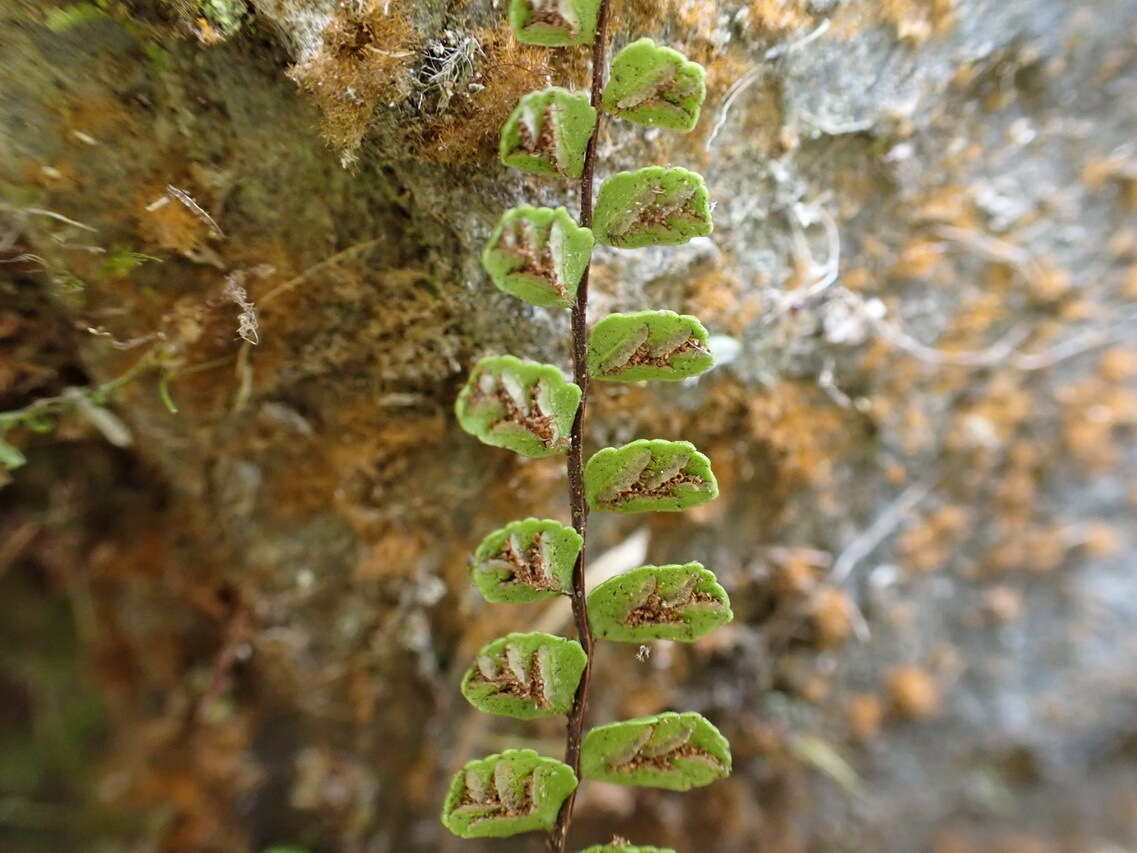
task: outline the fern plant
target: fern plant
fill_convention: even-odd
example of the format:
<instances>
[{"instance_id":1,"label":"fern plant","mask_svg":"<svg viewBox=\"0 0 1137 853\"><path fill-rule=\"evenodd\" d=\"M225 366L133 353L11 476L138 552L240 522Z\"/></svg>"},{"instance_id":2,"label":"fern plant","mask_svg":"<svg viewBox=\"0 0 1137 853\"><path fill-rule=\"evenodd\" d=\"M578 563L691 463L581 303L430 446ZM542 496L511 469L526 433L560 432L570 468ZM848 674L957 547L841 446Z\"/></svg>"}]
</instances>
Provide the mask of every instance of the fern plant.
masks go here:
<instances>
[{"instance_id":1,"label":"fern plant","mask_svg":"<svg viewBox=\"0 0 1137 853\"><path fill-rule=\"evenodd\" d=\"M462 694L480 711L523 719L567 715L564 761L514 749L469 762L453 778L442 809L442 824L463 838L500 837L544 829L553 853L564 853L579 779L680 790L707 784L731 772L730 745L709 720L694 712L668 713L601 725L584 734L594 640L600 638L618 642L694 641L732 618L729 598L712 573L698 563L640 567L604 582L586 596L584 543L589 510L626 513L680 511L716 498L719 490L708 458L685 440L643 439L599 450L584 464L583 425L590 382L678 381L711 368L707 331L696 318L662 310L610 315L588 330L586 321L590 264L594 243L627 249L678 244L713 230L703 178L685 169L652 166L606 178L592 207L597 137L604 113L646 126L684 132L694 128L705 95L704 70L677 52L643 38L616 54L605 86L608 0L512 0L508 17L519 41L547 46L592 45L592 81L589 95L552 87L523 96L502 129L499 153L503 164L549 178L580 180L581 209L578 222L564 209L523 206L505 211L483 251L482 264L497 288L541 308L571 310L572 382L556 367L503 355L484 358L475 365L455 405L460 425L485 443L531 457L566 455L572 527L555 520L527 518L486 535L470 563L472 580L488 602L522 604L564 595L570 597L578 637L569 639L542 633L513 633L493 641L480 650L462 682ZM618 840L588 851L657 851Z\"/></svg>"}]
</instances>

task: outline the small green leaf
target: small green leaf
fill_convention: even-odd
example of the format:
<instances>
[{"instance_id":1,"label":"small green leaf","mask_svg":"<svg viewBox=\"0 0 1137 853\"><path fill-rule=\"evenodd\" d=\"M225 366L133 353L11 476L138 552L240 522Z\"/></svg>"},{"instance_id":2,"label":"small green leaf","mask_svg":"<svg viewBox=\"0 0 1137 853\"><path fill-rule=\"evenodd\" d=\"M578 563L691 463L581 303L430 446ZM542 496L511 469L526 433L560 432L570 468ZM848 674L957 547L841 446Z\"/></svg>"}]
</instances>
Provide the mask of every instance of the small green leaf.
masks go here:
<instances>
[{"instance_id":1,"label":"small green leaf","mask_svg":"<svg viewBox=\"0 0 1137 853\"><path fill-rule=\"evenodd\" d=\"M644 566L609 579L595 588L588 597L588 611L593 632L599 637L616 642L642 643L657 639L692 642L732 619L729 598L712 573L695 561L684 565Z\"/></svg>"},{"instance_id":2,"label":"small green leaf","mask_svg":"<svg viewBox=\"0 0 1137 853\"><path fill-rule=\"evenodd\" d=\"M179 410L172 396L169 386L169 381L171 377L169 372L163 371L159 379L158 388L159 397L167 410L170 414L178 414Z\"/></svg>"},{"instance_id":3,"label":"small green leaf","mask_svg":"<svg viewBox=\"0 0 1137 853\"><path fill-rule=\"evenodd\" d=\"M474 582L487 601L494 603L528 603L567 594L571 588L573 568L582 545L582 538L575 530L556 521L530 518L511 523L485 537L475 552L471 569Z\"/></svg>"},{"instance_id":4,"label":"small green leaf","mask_svg":"<svg viewBox=\"0 0 1137 853\"><path fill-rule=\"evenodd\" d=\"M602 105L606 112L639 124L679 131L689 131L695 127L706 92L704 68L673 49L658 45L649 38L641 38L622 49L613 60L610 78L603 92Z\"/></svg>"},{"instance_id":5,"label":"small green leaf","mask_svg":"<svg viewBox=\"0 0 1137 853\"><path fill-rule=\"evenodd\" d=\"M64 32L80 24L109 17L107 12L94 3L82 2L59 8L52 9L46 12L44 20L44 25L54 32Z\"/></svg>"},{"instance_id":6,"label":"small green leaf","mask_svg":"<svg viewBox=\"0 0 1137 853\"><path fill-rule=\"evenodd\" d=\"M587 96L557 87L551 87L524 95L502 128L499 150L501 161L509 166L542 175L557 177L579 178L583 171L586 147L596 125L596 111L590 104Z\"/></svg>"},{"instance_id":7,"label":"small green leaf","mask_svg":"<svg viewBox=\"0 0 1137 853\"><path fill-rule=\"evenodd\" d=\"M525 43L547 46L560 46L590 44L594 41L599 0L510 0L509 19L516 38Z\"/></svg>"},{"instance_id":8,"label":"small green leaf","mask_svg":"<svg viewBox=\"0 0 1137 853\"><path fill-rule=\"evenodd\" d=\"M473 706L484 712L522 719L529 719L568 714L588 658L580 644L575 641L545 633L512 633L489 643L478 652L473 666L467 671L461 686L462 693Z\"/></svg>"},{"instance_id":9,"label":"small green leaf","mask_svg":"<svg viewBox=\"0 0 1137 853\"><path fill-rule=\"evenodd\" d=\"M809 763L836 782L850 794L855 796L862 793L862 786L860 778L855 770L836 750L829 742L811 735L805 734L790 738L789 745L792 753L804 762Z\"/></svg>"},{"instance_id":10,"label":"small green leaf","mask_svg":"<svg viewBox=\"0 0 1137 853\"><path fill-rule=\"evenodd\" d=\"M618 448L604 448L589 459L584 469L585 493L592 509L619 512L679 511L708 502L718 496L718 487L708 459L689 442L641 439Z\"/></svg>"},{"instance_id":11,"label":"small green leaf","mask_svg":"<svg viewBox=\"0 0 1137 853\"><path fill-rule=\"evenodd\" d=\"M506 837L529 831L548 830L553 827L562 803L577 786L577 780L571 768L557 760L541 756L532 750L509 750L467 763L454 777L449 788L441 816L442 823L454 834L463 838Z\"/></svg>"},{"instance_id":12,"label":"small green leaf","mask_svg":"<svg viewBox=\"0 0 1137 853\"><path fill-rule=\"evenodd\" d=\"M604 181L598 195L592 230L596 242L621 248L636 248L655 245L673 245L683 243L696 236L706 236L713 231L706 187L701 176L682 168L648 167L632 172L620 172Z\"/></svg>"},{"instance_id":13,"label":"small green leaf","mask_svg":"<svg viewBox=\"0 0 1137 853\"><path fill-rule=\"evenodd\" d=\"M605 845L594 845L579 852L582 853L677 853L673 848L660 848L652 846L644 846L625 844L615 841Z\"/></svg>"},{"instance_id":14,"label":"small green leaf","mask_svg":"<svg viewBox=\"0 0 1137 853\"><path fill-rule=\"evenodd\" d=\"M505 448L528 457L546 457L565 453L568 448L573 419L581 397L581 388L567 380L557 367L530 361L523 361L512 356L487 357L478 362L456 401L456 413L461 427L487 444Z\"/></svg>"},{"instance_id":15,"label":"small green leaf","mask_svg":"<svg viewBox=\"0 0 1137 853\"><path fill-rule=\"evenodd\" d=\"M56 427L56 422L54 417L46 411L33 409L27 412L23 419L23 425L30 430L37 433L51 433Z\"/></svg>"},{"instance_id":16,"label":"small green leaf","mask_svg":"<svg viewBox=\"0 0 1137 853\"><path fill-rule=\"evenodd\" d=\"M0 438L0 467L9 470L14 470L21 467L26 464L26 457L19 449Z\"/></svg>"},{"instance_id":17,"label":"small green leaf","mask_svg":"<svg viewBox=\"0 0 1137 853\"><path fill-rule=\"evenodd\" d=\"M713 724L696 712L668 713L600 726L589 731L582 743L581 770L583 778L620 784L662 788L680 791L709 784L730 774L731 758L729 744Z\"/></svg>"},{"instance_id":18,"label":"small green leaf","mask_svg":"<svg viewBox=\"0 0 1137 853\"><path fill-rule=\"evenodd\" d=\"M570 307L573 303L580 280L591 259L593 240L591 230L579 227L563 207L557 209L522 206L505 211L482 254L483 266L499 289L541 307Z\"/></svg>"},{"instance_id":19,"label":"small green leaf","mask_svg":"<svg viewBox=\"0 0 1137 853\"><path fill-rule=\"evenodd\" d=\"M162 263L161 259L153 256L131 251L121 247L116 247L107 257L101 267L100 271L103 276L109 278L116 278L123 277L144 264L151 261Z\"/></svg>"},{"instance_id":20,"label":"small green leaf","mask_svg":"<svg viewBox=\"0 0 1137 853\"><path fill-rule=\"evenodd\" d=\"M704 372L714 364L709 347L707 331L696 317L663 310L609 315L595 325L590 334L587 353L589 374L593 379L606 381L679 380Z\"/></svg>"}]
</instances>

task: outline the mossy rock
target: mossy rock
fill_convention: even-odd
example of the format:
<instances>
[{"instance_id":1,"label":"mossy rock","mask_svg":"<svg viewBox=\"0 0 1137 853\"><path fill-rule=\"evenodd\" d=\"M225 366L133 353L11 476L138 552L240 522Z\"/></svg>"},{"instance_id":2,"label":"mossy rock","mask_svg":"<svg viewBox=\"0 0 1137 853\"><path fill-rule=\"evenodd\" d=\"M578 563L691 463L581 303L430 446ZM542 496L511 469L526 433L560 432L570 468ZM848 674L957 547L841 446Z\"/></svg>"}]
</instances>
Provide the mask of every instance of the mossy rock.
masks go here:
<instances>
[{"instance_id":1,"label":"mossy rock","mask_svg":"<svg viewBox=\"0 0 1137 853\"><path fill-rule=\"evenodd\" d=\"M650 380L677 381L703 372L713 366L714 360L709 348L707 331L696 317L664 310L612 314L599 321L591 331L588 343L588 371L591 378L603 381L631 381Z\"/></svg>"},{"instance_id":2,"label":"mossy rock","mask_svg":"<svg viewBox=\"0 0 1137 853\"><path fill-rule=\"evenodd\" d=\"M667 713L604 725L587 732L582 744L581 772L583 778L614 783L682 791L705 785L729 775L731 768L731 755L728 742L713 724L696 712Z\"/></svg>"},{"instance_id":3,"label":"mossy rock","mask_svg":"<svg viewBox=\"0 0 1137 853\"><path fill-rule=\"evenodd\" d=\"M516 38L521 42L545 46L561 46L590 44L594 41L600 0L510 0L509 19Z\"/></svg>"},{"instance_id":4,"label":"mossy rock","mask_svg":"<svg viewBox=\"0 0 1137 853\"><path fill-rule=\"evenodd\" d=\"M618 448L604 448L588 459L583 473L586 497L592 509L617 512L681 511L710 501L718 496L718 487L708 459L689 442L641 439Z\"/></svg>"},{"instance_id":5,"label":"mossy rock","mask_svg":"<svg viewBox=\"0 0 1137 853\"><path fill-rule=\"evenodd\" d=\"M541 175L568 178L579 178L583 172L586 148L596 125L596 111L590 104L587 96L557 87L551 87L522 96L502 128L499 151L503 164Z\"/></svg>"},{"instance_id":6,"label":"mossy rock","mask_svg":"<svg viewBox=\"0 0 1137 853\"><path fill-rule=\"evenodd\" d=\"M498 356L480 359L454 404L461 427L487 444L505 448L524 456L539 458L567 453L573 419L581 398L581 388L567 380L556 366L518 359L512 356Z\"/></svg>"},{"instance_id":7,"label":"mossy rock","mask_svg":"<svg viewBox=\"0 0 1137 853\"><path fill-rule=\"evenodd\" d=\"M637 248L649 246L681 244L695 237L709 235L713 229L707 191L702 176L682 168L653 166L629 172L617 173L603 182L598 194L592 229L596 242L621 248Z\"/></svg>"},{"instance_id":8,"label":"mossy rock","mask_svg":"<svg viewBox=\"0 0 1137 853\"><path fill-rule=\"evenodd\" d=\"M609 579L596 587L587 598L591 628L597 637L618 642L641 643L659 639L686 642L693 642L733 618L728 595L718 583L714 575L696 561L684 565L644 566Z\"/></svg>"},{"instance_id":9,"label":"mossy rock","mask_svg":"<svg viewBox=\"0 0 1137 853\"><path fill-rule=\"evenodd\" d=\"M573 568L584 541L574 529L554 520L531 518L513 522L487 535L475 551L471 571L474 582L487 601L494 603L528 603L567 594L571 591Z\"/></svg>"},{"instance_id":10,"label":"mossy rock","mask_svg":"<svg viewBox=\"0 0 1137 853\"><path fill-rule=\"evenodd\" d=\"M577 641L545 633L512 633L488 643L477 654L474 665L467 671L461 686L462 693L473 706L485 712L522 719L529 719L568 714L588 658Z\"/></svg>"},{"instance_id":11,"label":"mossy rock","mask_svg":"<svg viewBox=\"0 0 1137 853\"><path fill-rule=\"evenodd\" d=\"M623 48L613 60L609 80L603 92L602 105L606 112L637 124L679 131L691 131L697 123L706 92L704 68L673 49L658 45L649 38L641 38Z\"/></svg>"},{"instance_id":12,"label":"mossy rock","mask_svg":"<svg viewBox=\"0 0 1137 853\"><path fill-rule=\"evenodd\" d=\"M677 853L673 848L660 848L653 846L646 846L626 844L617 842L613 842L606 845L594 845L579 852L582 853Z\"/></svg>"},{"instance_id":13,"label":"mossy rock","mask_svg":"<svg viewBox=\"0 0 1137 853\"><path fill-rule=\"evenodd\" d=\"M579 226L564 208L548 208L521 206L505 211L482 253L482 263L495 285L503 291L541 307L571 307L582 276L591 259L593 240L591 230Z\"/></svg>"},{"instance_id":14,"label":"mossy rock","mask_svg":"<svg viewBox=\"0 0 1137 853\"><path fill-rule=\"evenodd\" d=\"M530 831L547 831L554 826L562 803L577 786L577 779L571 768L562 762L540 755L532 750L509 750L467 763L452 779L442 810L441 821L452 833L462 838L507 837Z\"/></svg>"}]
</instances>

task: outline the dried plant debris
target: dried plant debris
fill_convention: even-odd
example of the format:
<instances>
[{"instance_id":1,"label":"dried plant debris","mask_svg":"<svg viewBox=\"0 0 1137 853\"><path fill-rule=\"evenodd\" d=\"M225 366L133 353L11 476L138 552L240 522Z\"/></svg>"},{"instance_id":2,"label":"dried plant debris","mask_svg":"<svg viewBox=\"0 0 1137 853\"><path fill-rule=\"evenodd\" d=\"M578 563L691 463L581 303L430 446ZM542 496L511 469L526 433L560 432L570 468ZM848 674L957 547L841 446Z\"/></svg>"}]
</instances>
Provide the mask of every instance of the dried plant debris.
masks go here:
<instances>
[{"instance_id":1,"label":"dried plant debris","mask_svg":"<svg viewBox=\"0 0 1137 853\"><path fill-rule=\"evenodd\" d=\"M683 791L708 784L730 774L731 756L728 742L712 723L696 712L669 713L604 725L593 729L585 736L582 746L581 769L582 777L599 781Z\"/></svg>"},{"instance_id":2,"label":"dried plant debris","mask_svg":"<svg viewBox=\"0 0 1137 853\"><path fill-rule=\"evenodd\" d=\"M522 719L529 719L565 714L569 711L587 660L585 653L578 642L550 634L538 633L512 633L489 643L480 650L462 682L461 692L473 706L484 712Z\"/></svg>"},{"instance_id":3,"label":"dried plant debris","mask_svg":"<svg viewBox=\"0 0 1137 853\"><path fill-rule=\"evenodd\" d=\"M573 568L582 546L582 538L575 530L554 520L529 519L511 523L485 537L475 552L472 565L472 579L487 601L494 603L528 603L568 594L571 588Z\"/></svg>"},{"instance_id":4,"label":"dried plant debris","mask_svg":"<svg viewBox=\"0 0 1137 853\"><path fill-rule=\"evenodd\" d=\"M553 827L562 803L577 786L577 780L571 768L557 760L541 756L533 750L509 750L467 763L453 778L442 811L441 822L454 834L463 838L506 837L529 831L547 831Z\"/></svg>"},{"instance_id":5,"label":"dried plant debris","mask_svg":"<svg viewBox=\"0 0 1137 853\"><path fill-rule=\"evenodd\" d=\"M698 236L707 236L713 229L706 187L700 175L682 168L653 166L630 172L620 172L604 181L599 192L592 226L594 238L598 243L624 248L679 244Z\"/></svg>"},{"instance_id":6,"label":"dried plant debris","mask_svg":"<svg viewBox=\"0 0 1137 853\"><path fill-rule=\"evenodd\" d=\"M487 444L505 448L528 457L546 457L567 452L573 419L581 397L581 388L567 380L557 367L508 356L486 357L477 363L456 402L456 414L462 428Z\"/></svg>"},{"instance_id":7,"label":"dried plant debris","mask_svg":"<svg viewBox=\"0 0 1137 853\"><path fill-rule=\"evenodd\" d=\"M644 566L609 579L595 588L587 598L591 628L598 637L617 642L642 643L657 639L692 642L733 619L729 598L712 573L695 561L684 565Z\"/></svg>"},{"instance_id":8,"label":"dried plant debris","mask_svg":"<svg viewBox=\"0 0 1137 853\"><path fill-rule=\"evenodd\" d=\"M580 281L591 259L593 240L591 230L578 226L563 207L551 208L521 206L505 211L483 251L482 263L495 285L503 291L540 307L571 307Z\"/></svg>"},{"instance_id":9,"label":"dried plant debris","mask_svg":"<svg viewBox=\"0 0 1137 853\"><path fill-rule=\"evenodd\" d=\"M351 150L360 145L377 106L407 96L413 89L412 67L419 56L419 39L402 0L361 0L351 3L341 3L322 31L320 49L306 55L288 71L289 76L315 100L323 115L323 134L334 147Z\"/></svg>"},{"instance_id":10,"label":"dried plant debris","mask_svg":"<svg viewBox=\"0 0 1137 853\"><path fill-rule=\"evenodd\" d=\"M618 448L604 448L589 459L584 470L585 490L588 503L593 509L618 512L679 511L708 502L718 496L718 486L707 457L696 450L691 442L641 439Z\"/></svg>"},{"instance_id":11,"label":"dried plant debris","mask_svg":"<svg viewBox=\"0 0 1137 853\"><path fill-rule=\"evenodd\" d=\"M639 124L679 131L691 131L696 124L706 92L704 68L673 49L658 45L651 38L641 38L622 49L613 60L610 78L603 92L602 106L608 113Z\"/></svg>"},{"instance_id":12,"label":"dried plant debris","mask_svg":"<svg viewBox=\"0 0 1137 853\"><path fill-rule=\"evenodd\" d=\"M594 41L597 19L599 0L511 0L509 11L509 20L517 39L521 42L546 46L561 46L590 44Z\"/></svg>"},{"instance_id":13,"label":"dried plant debris","mask_svg":"<svg viewBox=\"0 0 1137 853\"><path fill-rule=\"evenodd\" d=\"M660 848L653 846L643 846L626 843L621 840L617 840L605 845L594 845L579 852L582 853L677 853L673 848Z\"/></svg>"},{"instance_id":14,"label":"dried plant debris","mask_svg":"<svg viewBox=\"0 0 1137 853\"><path fill-rule=\"evenodd\" d=\"M702 373L713 365L713 357L709 349L707 331L696 317L661 310L609 315L592 328L588 346L588 369L590 377L597 380L620 381L658 380L675 381Z\"/></svg>"},{"instance_id":15,"label":"dried plant debris","mask_svg":"<svg viewBox=\"0 0 1137 853\"><path fill-rule=\"evenodd\" d=\"M596 123L596 111L589 103L588 96L556 87L550 87L523 96L502 129L499 153L502 162L509 166L542 175L557 177L579 178L583 171L586 148Z\"/></svg>"}]
</instances>

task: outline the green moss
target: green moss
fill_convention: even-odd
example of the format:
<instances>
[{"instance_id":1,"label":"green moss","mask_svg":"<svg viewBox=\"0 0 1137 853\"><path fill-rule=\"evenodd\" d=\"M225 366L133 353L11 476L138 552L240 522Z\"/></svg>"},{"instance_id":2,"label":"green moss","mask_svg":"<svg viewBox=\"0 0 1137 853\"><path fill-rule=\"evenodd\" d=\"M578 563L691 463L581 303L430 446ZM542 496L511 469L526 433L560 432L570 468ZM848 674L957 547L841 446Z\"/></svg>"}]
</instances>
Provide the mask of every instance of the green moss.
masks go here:
<instances>
[{"instance_id":1,"label":"green moss","mask_svg":"<svg viewBox=\"0 0 1137 853\"><path fill-rule=\"evenodd\" d=\"M644 846L613 843L606 845L595 845L579 852L582 853L677 853L673 848L659 848L652 846Z\"/></svg>"},{"instance_id":2,"label":"green moss","mask_svg":"<svg viewBox=\"0 0 1137 853\"><path fill-rule=\"evenodd\" d=\"M602 104L606 112L639 124L679 131L690 131L696 125L706 92L704 68L674 50L657 44L649 38L642 38L626 46L614 57L609 81L604 90Z\"/></svg>"},{"instance_id":3,"label":"green moss","mask_svg":"<svg viewBox=\"0 0 1137 853\"><path fill-rule=\"evenodd\" d=\"M557 367L530 361L523 361L512 356L482 358L475 367L456 402L456 413L461 427L487 444L504 448L528 457L546 457L567 452L573 419L581 397L581 388L567 380Z\"/></svg>"},{"instance_id":4,"label":"green moss","mask_svg":"<svg viewBox=\"0 0 1137 853\"><path fill-rule=\"evenodd\" d=\"M732 619L729 597L712 573L695 561L684 565L644 566L614 577L597 586L588 597L589 617L593 632L600 638L619 642L640 643L658 639L692 642Z\"/></svg>"},{"instance_id":5,"label":"green moss","mask_svg":"<svg viewBox=\"0 0 1137 853\"><path fill-rule=\"evenodd\" d=\"M584 470L585 492L589 504L593 509L620 512L679 511L710 501L718 496L718 487L708 458L687 441L644 440L632 442L619 448L604 448L589 459Z\"/></svg>"},{"instance_id":6,"label":"green moss","mask_svg":"<svg viewBox=\"0 0 1137 853\"><path fill-rule=\"evenodd\" d=\"M510 0L509 19L516 38L525 43L547 46L563 46L593 43L595 37L599 0Z\"/></svg>"},{"instance_id":7,"label":"green moss","mask_svg":"<svg viewBox=\"0 0 1137 853\"><path fill-rule=\"evenodd\" d=\"M199 0L200 14L219 28L226 36L234 34L240 29L243 18L248 11L245 0Z\"/></svg>"},{"instance_id":8,"label":"green moss","mask_svg":"<svg viewBox=\"0 0 1137 853\"><path fill-rule=\"evenodd\" d=\"M685 242L696 236L707 236L713 229L706 187L700 175L678 167L669 168L654 166L630 172L621 172L607 179L600 188L592 228L596 242L623 248L636 248L655 245L673 245Z\"/></svg>"},{"instance_id":9,"label":"green moss","mask_svg":"<svg viewBox=\"0 0 1137 853\"><path fill-rule=\"evenodd\" d=\"M581 770L583 778L620 784L662 788L681 791L705 785L729 775L731 768L730 745L713 724L696 712L667 713L604 725L590 730L582 743Z\"/></svg>"},{"instance_id":10,"label":"green moss","mask_svg":"<svg viewBox=\"0 0 1137 853\"><path fill-rule=\"evenodd\" d=\"M675 381L704 372L713 365L713 357L709 350L707 331L696 317L663 310L610 315L594 325L589 338L587 358L590 377L597 380L614 381L663 380Z\"/></svg>"},{"instance_id":11,"label":"green moss","mask_svg":"<svg viewBox=\"0 0 1137 853\"><path fill-rule=\"evenodd\" d=\"M580 281L591 259L593 240L591 230L579 226L562 206L557 209L521 206L504 212L482 254L483 265L496 286L503 291L541 307L571 307Z\"/></svg>"},{"instance_id":12,"label":"green moss","mask_svg":"<svg viewBox=\"0 0 1137 853\"><path fill-rule=\"evenodd\" d=\"M549 634L537 633L513 633L488 643L477 654L474 665L467 671L461 686L462 693L473 706L485 712L522 719L530 719L567 714L571 706L588 658L578 642Z\"/></svg>"},{"instance_id":13,"label":"green moss","mask_svg":"<svg viewBox=\"0 0 1137 853\"><path fill-rule=\"evenodd\" d=\"M453 833L461 838L506 837L529 831L549 830L554 825L562 803L577 786L577 779L571 768L559 761L538 755L534 750L510 750L468 763L455 775L448 790L441 816L442 823Z\"/></svg>"},{"instance_id":14,"label":"green moss","mask_svg":"<svg viewBox=\"0 0 1137 853\"><path fill-rule=\"evenodd\" d=\"M0 468L8 470L14 470L23 466L27 461L25 456L19 449L0 438Z\"/></svg>"},{"instance_id":15,"label":"green moss","mask_svg":"<svg viewBox=\"0 0 1137 853\"><path fill-rule=\"evenodd\" d=\"M44 16L44 25L54 32L61 33L88 21L97 20L110 17L105 3L83 2L48 10Z\"/></svg>"},{"instance_id":16,"label":"green moss","mask_svg":"<svg viewBox=\"0 0 1137 853\"><path fill-rule=\"evenodd\" d=\"M497 603L528 603L567 594L571 588L573 568L584 541L575 530L556 521L531 518L511 523L485 537L474 554L471 571L474 582L487 601Z\"/></svg>"},{"instance_id":17,"label":"green moss","mask_svg":"<svg viewBox=\"0 0 1137 853\"><path fill-rule=\"evenodd\" d=\"M506 165L545 176L579 178L583 171L586 147L596 125L596 111L590 104L587 96L557 87L552 87L524 95L502 128L499 150L500 158Z\"/></svg>"}]
</instances>

